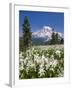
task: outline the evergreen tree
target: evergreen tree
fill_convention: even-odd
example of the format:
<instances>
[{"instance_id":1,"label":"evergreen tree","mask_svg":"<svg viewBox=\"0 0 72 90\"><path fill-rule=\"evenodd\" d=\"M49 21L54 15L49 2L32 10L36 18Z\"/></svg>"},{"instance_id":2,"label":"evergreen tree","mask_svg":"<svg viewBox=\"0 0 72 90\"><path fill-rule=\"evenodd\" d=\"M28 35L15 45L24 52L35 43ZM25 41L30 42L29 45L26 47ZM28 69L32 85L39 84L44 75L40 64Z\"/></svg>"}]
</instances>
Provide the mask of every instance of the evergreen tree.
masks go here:
<instances>
[{"instance_id":1,"label":"evergreen tree","mask_svg":"<svg viewBox=\"0 0 72 90\"><path fill-rule=\"evenodd\" d=\"M31 37L30 26L29 21L27 16L25 16L23 26L23 39L24 51L25 51L29 48L31 47Z\"/></svg>"},{"instance_id":2,"label":"evergreen tree","mask_svg":"<svg viewBox=\"0 0 72 90\"><path fill-rule=\"evenodd\" d=\"M50 44L55 44L55 33L53 31L52 35L52 39L50 40Z\"/></svg>"},{"instance_id":3,"label":"evergreen tree","mask_svg":"<svg viewBox=\"0 0 72 90\"><path fill-rule=\"evenodd\" d=\"M24 46L23 43L23 37L19 37L19 47L20 51L23 51Z\"/></svg>"},{"instance_id":4,"label":"evergreen tree","mask_svg":"<svg viewBox=\"0 0 72 90\"><path fill-rule=\"evenodd\" d=\"M58 37L58 33L56 33L55 38L55 44L59 44L60 42L59 38Z\"/></svg>"},{"instance_id":5,"label":"evergreen tree","mask_svg":"<svg viewBox=\"0 0 72 90\"><path fill-rule=\"evenodd\" d=\"M62 37L60 44L64 44L64 39Z\"/></svg>"},{"instance_id":6,"label":"evergreen tree","mask_svg":"<svg viewBox=\"0 0 72 90\"><path fill-rule=\"evenodd\" d=\"M55 34L53 31L52 38L52 44L55 44L56 41Z\"/></svg>"}]
</instances>

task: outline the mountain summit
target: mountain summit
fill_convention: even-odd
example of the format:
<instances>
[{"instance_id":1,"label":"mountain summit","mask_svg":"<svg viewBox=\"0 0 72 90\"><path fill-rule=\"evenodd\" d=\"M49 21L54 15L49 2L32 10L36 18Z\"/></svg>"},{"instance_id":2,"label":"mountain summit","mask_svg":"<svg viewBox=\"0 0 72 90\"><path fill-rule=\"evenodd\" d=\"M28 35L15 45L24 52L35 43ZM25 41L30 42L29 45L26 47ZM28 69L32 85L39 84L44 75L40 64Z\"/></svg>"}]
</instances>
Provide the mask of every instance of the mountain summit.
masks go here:
<instances>
[{"instance_id":1,"label":"mountain summit","mask_svg":"<svg viewBox=\"0 0 72 90\"><path fill-rule=\"evenodd\" d=\"M41 37L39 38L43 37L42 38L46 37L51 38L51 37L53 30L51 27L47 26L43 26L43 28L41 28L41 29L37 31L32 33L32 36L36 38L37 38Z\"/></svg>"}]
</instances>

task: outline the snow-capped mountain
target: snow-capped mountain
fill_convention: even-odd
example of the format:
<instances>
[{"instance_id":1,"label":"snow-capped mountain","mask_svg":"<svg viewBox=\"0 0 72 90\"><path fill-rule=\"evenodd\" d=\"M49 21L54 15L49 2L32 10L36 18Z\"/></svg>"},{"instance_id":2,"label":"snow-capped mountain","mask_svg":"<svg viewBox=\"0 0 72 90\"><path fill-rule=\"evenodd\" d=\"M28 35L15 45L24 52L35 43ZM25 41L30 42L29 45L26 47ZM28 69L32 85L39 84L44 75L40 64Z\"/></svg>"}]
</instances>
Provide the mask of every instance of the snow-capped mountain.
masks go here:
<instances>
[{"instance_id":1,"label":"snow-capped mountain","mask_svg":"<svg viewBox=\"0 0 72 90\"><path fill-rule=\"evenodd\" d=\"M44 41L44 42L49 40L49 38L50 40L53 32L55 33L58 33L59 37L59 38L63 38L63 33L57 32L55 32L53 28L49 26L44 26L39 30L37 31L32 33L32 38L33 38L37 39L36 38L45 40Z\"/></svg>"},{"instance_id":2,"label":"snow-capped mountain","mask_svg":"<svg viewBox=\"0 0 72 90\"><path fill-rule=\"evenodd\" d=\"M39 38L43 37L42 38L46 37L50 38L52 34L53 31L51 27L47 26L44 26L41 30L35 31L37 32L32 33L32 36L36 38L41 37Z\"/></svg>"}]
</instances>

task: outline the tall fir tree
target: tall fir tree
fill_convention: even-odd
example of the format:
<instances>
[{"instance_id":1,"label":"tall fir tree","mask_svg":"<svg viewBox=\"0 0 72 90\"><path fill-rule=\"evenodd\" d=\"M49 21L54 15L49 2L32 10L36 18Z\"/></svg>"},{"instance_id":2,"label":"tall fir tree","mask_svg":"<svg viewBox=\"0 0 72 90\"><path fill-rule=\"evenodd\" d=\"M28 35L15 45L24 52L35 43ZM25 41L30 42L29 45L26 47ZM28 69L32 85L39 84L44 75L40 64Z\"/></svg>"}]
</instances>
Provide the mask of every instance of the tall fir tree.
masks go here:
<instances>
[{"instance_id":1,"label":"tall fir tree","mask_svg":"<svg viewBox=\"0 0 72 90\"><path fill-rule=\"evenodd\" d=\"M64 39L62 38L60 42L60 44L64 44Z\"/></svg>"},{"instance_id":2,"label":"tall fir tree","mask_svg":"<svg viewBox=\"0 0 72 90\"><path fill-rule=\"evenodd\" d=\"M55 44L55 33L53 31L52 35L51 44Z\"/></svg>"},{"instance_id":3,"label":"tall fir tree","mask_svg":"<svg viewBox=\"0 0 72 90\"><path fill-rule=\"evenodd\" d=\"M25 51L31 47L31 37L30 24L27 16L24 17L23 30L23 39L24 51Z\"/></svg>"},{"instance_id":4,"label":"tall fir tree","mask_svg":"<svg viewBox=\"0 0 72 90\"><path fill-rule=\"evenodd\" d=\"M59 44L58 32L57 34L56 32L55 37L55 44Z\"/></svg>"},{"instance_id":5,"label":"tall fir tree","mask_svg":"<svg viewBox=\"0 0 72 90\"><path fill-rule=\"evenodd\" d=\"M23 44L23 37L19 37L19 50L23 52L24 45Z\"/></svg>"},{"instance_id":6,"label":"tall fir tree","mask_svg":"<svg viewBox=\"0 0 72 90\"><path fill-rule=\"evenodd\" d=\"M52 45L53 43L54 31L51 36L51 38L48 42L49 45Z\"/></svg>"}]
</instances>

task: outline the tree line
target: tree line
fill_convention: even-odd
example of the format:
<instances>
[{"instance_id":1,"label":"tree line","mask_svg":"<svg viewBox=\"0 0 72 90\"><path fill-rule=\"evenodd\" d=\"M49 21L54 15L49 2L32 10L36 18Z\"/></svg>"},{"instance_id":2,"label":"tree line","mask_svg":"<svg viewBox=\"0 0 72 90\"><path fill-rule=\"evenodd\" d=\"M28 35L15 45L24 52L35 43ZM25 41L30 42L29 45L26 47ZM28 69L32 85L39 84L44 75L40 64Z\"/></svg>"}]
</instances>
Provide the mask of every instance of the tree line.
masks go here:
<instances>
[{"instance_id":1,"label":"tree line","mask_svg":"<svg viewBox=\"0 0 72 90\"><path fill-rule=\"evenodd\" d=\"M48 42L49 45L62 44L64 44L64 39L59 37L58 33L53 32L51 38Z\"/></svg>"}]
</instances>

